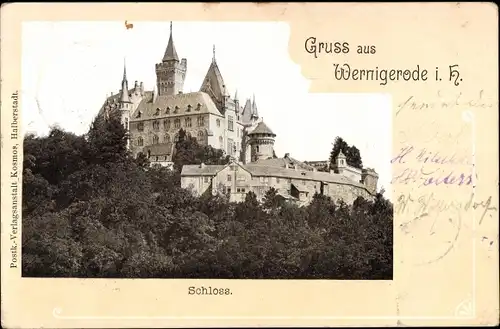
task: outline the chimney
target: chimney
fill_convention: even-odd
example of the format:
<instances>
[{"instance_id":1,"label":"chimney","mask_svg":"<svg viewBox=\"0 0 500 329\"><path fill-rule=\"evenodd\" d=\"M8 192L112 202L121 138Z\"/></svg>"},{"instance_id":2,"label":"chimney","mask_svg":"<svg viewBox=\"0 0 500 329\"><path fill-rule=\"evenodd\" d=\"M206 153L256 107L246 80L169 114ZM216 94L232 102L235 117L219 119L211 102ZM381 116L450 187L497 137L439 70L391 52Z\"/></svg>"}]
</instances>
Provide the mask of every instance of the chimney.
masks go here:
<instances>
[{"instance_id":1,"label":"chimney","mask_svg":"<svg viewBox=\"0 0 500 329\"><path fill-rule=\"evenodd\" d=\"M140 89L141 95L144 95L144 83L142 82L140 82Z\"/></svg>"},{"instance_id":2,"label":"chimney","mask_svg":"<svg viewBox=\"0 0 500 329\"><path fill-rule=\"evenodd\" d=\"M285 153L284 158L288 159L290 155L289 153Z\"/></svg>"},{"instance_id":3,"label":"chimney","mask_svg":"<svg viewBox=\"0 0 500 329\"><path fill-rule=\"evenodd\" d=\"M297 172L298 168L298 165L296 164L294 166L294 168Z\"/></svg>"},{"instance_id":4,"label":"chimney","mask_svg":"<svg viewBox=\"0 0 500 329\"><path fill-rule=\"evenodd\" d=\"M200 164L200 168L205 168L205 164L203 162Z\"/></svg>"},{"instance_id":5,"label":"chimney","mask_svg":"<svg viewBox=\"0 0 500 329\"><path fill-rule=\"evenodd\" d=\"M288 163L285 163L285 168L288 169L289 169L289 167Z\"/></svg>"}]
</instances>

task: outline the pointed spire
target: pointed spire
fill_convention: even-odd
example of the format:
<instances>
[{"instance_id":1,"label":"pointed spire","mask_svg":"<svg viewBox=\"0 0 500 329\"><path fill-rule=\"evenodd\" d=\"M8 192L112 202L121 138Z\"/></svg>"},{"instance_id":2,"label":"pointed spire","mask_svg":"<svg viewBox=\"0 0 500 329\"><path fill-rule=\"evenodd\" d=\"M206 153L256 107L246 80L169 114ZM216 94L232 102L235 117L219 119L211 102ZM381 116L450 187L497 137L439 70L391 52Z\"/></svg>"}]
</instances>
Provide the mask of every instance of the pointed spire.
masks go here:
<instances>
[{"instance_id":1,"label":"pointed spire","mask_svg":"<svg viewBox=\"0 0 500 329\"><path fill-rule=\"evenodd\" d=\"M238 101L238 92L237 88L235 92L234 99L236 101Z\"/></svg>"},{"instance_id":2,"label":"pointed spire","mask_svg":"<svg viewBox=\"0 0 500 329\"><path fill-rule=\"evenodd\" d=\"M174 44L172 30L172 20L170 23L170 34L169 39L165 53L163 58L163 62L169 61L172 60L179 61L179 60Z\"/></svg>"},{"instance_id":3,"label":"pointed spire","mask_svg":"<svg viewBox=\"0 0 500 329\"><path fill-rule=\"evenodd\" d=\"M127 81L126 72L126 57L124 57L124 61L123 74L123 78L122 82L125 81Z\"/></svg>"},{"instance_id":4,"label":"pointed spire","mask_svg":"<svg viewBox=\"0 0 500 329\"><path fill-rule=\"evenodd\" d=\"M258 116L258 112L256 103L255 98L255 94L253 94L253 97L251 107L251 117L259 118L258 117L260 116Z\"/></svg>"},{"instance_id":5,"label":"pointed spire","mask_svg":"<svg viewBox=\"0 0 500 329\"><path fill-rule=\"evenodd\" d=\"M213 46L213 54L212 63L215 63L216 62L215 53L215 43Z\"/></svg>"},{"instance_id":6,"label":"pointed spire","mask_svg":"<svg viewBox=\"0 0 500 329\"><path fill-rule=\"evenodd\" d=\"M120 98L120 102L125 103L130 103L130 101L128 91L128 83L126 75L126 66L125 57L124 60L124 67L121 92Z\"/></svg>"}]
</instances>

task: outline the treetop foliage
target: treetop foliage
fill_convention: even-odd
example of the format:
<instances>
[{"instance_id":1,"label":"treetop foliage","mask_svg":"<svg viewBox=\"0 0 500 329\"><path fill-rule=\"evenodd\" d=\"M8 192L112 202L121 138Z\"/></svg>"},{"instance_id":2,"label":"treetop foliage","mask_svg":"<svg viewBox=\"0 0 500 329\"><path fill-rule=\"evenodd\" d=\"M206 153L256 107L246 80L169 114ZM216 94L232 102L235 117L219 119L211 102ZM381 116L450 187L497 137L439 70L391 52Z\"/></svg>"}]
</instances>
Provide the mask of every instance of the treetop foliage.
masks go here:
<instances>
[{"instance_id":1,"label":"treetop foliage","mask_svg":"<svg viewBox=\"0 0 500 329\"><path fill-rule=\"evenodd\" d=\"M126 148L126 133L115 116L107 120L95 119L87 135L77 136L55 127L47 137L25 136L24 143L23 206L23 276L40 277L210 278L377 279L392 279L392 204L380 195L372 202L359 198L351 207L343 203L336 204L328 197L316 194L310 206L300 208L288 202L273 188L269 189L261 203L253 192L249 192L243 203L232 203L222 196L208 194L197 198L180 187L180 168L187 163L224 164L229 160L222 151L198 144L194 139L181 132L174 158L175 170L151 167L144 154L132 159Z\"/></svg>"}]
</instances>

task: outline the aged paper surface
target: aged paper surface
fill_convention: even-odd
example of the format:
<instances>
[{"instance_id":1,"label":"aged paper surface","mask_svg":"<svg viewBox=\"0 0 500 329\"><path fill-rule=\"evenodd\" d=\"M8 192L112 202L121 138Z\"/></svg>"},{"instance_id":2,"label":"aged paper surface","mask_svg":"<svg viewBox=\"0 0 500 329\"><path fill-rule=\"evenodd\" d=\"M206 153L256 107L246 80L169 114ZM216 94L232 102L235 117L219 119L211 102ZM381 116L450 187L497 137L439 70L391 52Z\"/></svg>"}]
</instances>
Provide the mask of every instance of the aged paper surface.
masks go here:
<instances>
[{"instance_id":1,"label":"aged paper surface","mask_svg":"<svg viewBox=\"0 0 500 329\"><path fill-rule=\"evenodd\" d=\"M17 4L3 5L1 14L2 106L2 325L8 328L65 327L83 327L256 326L391 325L496 325L499 317L498 275L498 8L490 3L380 4L141 4ZM300 66L302 74L311 81L310 93L386 93L391 95L393 107L393 157L392 161L394 214L394 281L349 281L223 280L218 282L235 292L230 296L188 296L186 292L189 282L185 280L38 279L21 277L21 269L11 269L12 198L10 189L13 145L18 144L17 152L21 155L22 141L10 139L13 110L11 95L21 88L21 22L26 21L58 21L62 20L105 21L229 20L282 21L290 25L289 56ZM335 78L335 63L361 69L427 70L427 80L393 81L340 81ZM317 59L303 48L305 40L313 36L324 42L344 41L352 45L350 54L320 54ZM377 52L371 55L357 55L355 45L375 45ZM422 149L440 154L440 160L425 160ZM422 176L425 171L436 172L432 179ZM434 78L437 66L442 80ZM19 112L24 103L20 97ZM471 172L473 181L466 182Z\"/></svg>"}]
</instances>

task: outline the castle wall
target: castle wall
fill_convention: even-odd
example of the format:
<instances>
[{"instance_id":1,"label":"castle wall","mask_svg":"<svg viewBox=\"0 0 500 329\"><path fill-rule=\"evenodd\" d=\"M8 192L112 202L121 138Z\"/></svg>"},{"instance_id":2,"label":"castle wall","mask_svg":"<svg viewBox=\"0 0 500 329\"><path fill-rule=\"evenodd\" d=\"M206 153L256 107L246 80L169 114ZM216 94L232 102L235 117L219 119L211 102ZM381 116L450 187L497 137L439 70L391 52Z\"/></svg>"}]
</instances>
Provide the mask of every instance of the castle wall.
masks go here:
<instances>
[{"instance_id":1,"label":"castle wall","mask_svg":"<svg viewBox=\"0 0 500 329\"><path fill-rule=\"evenodd\" d=\"M190 190L194 195L199 196L206 192L210 186L211 182L211 177L207 176L189 176L185 177L181 177L181 187Z\"/></svg>"},{"instance_id":2,"label":"castle wall","mask_svg":"<svg viewBox=\"0 0 500 329\"><path fill-rule=\"evenodd\" d=\"M350 166L347 166L342 168L342 174L347 177L356 182L360 182L362 177L362 173L361 170L358 169Z\"/></svg>"}]
</instances>

